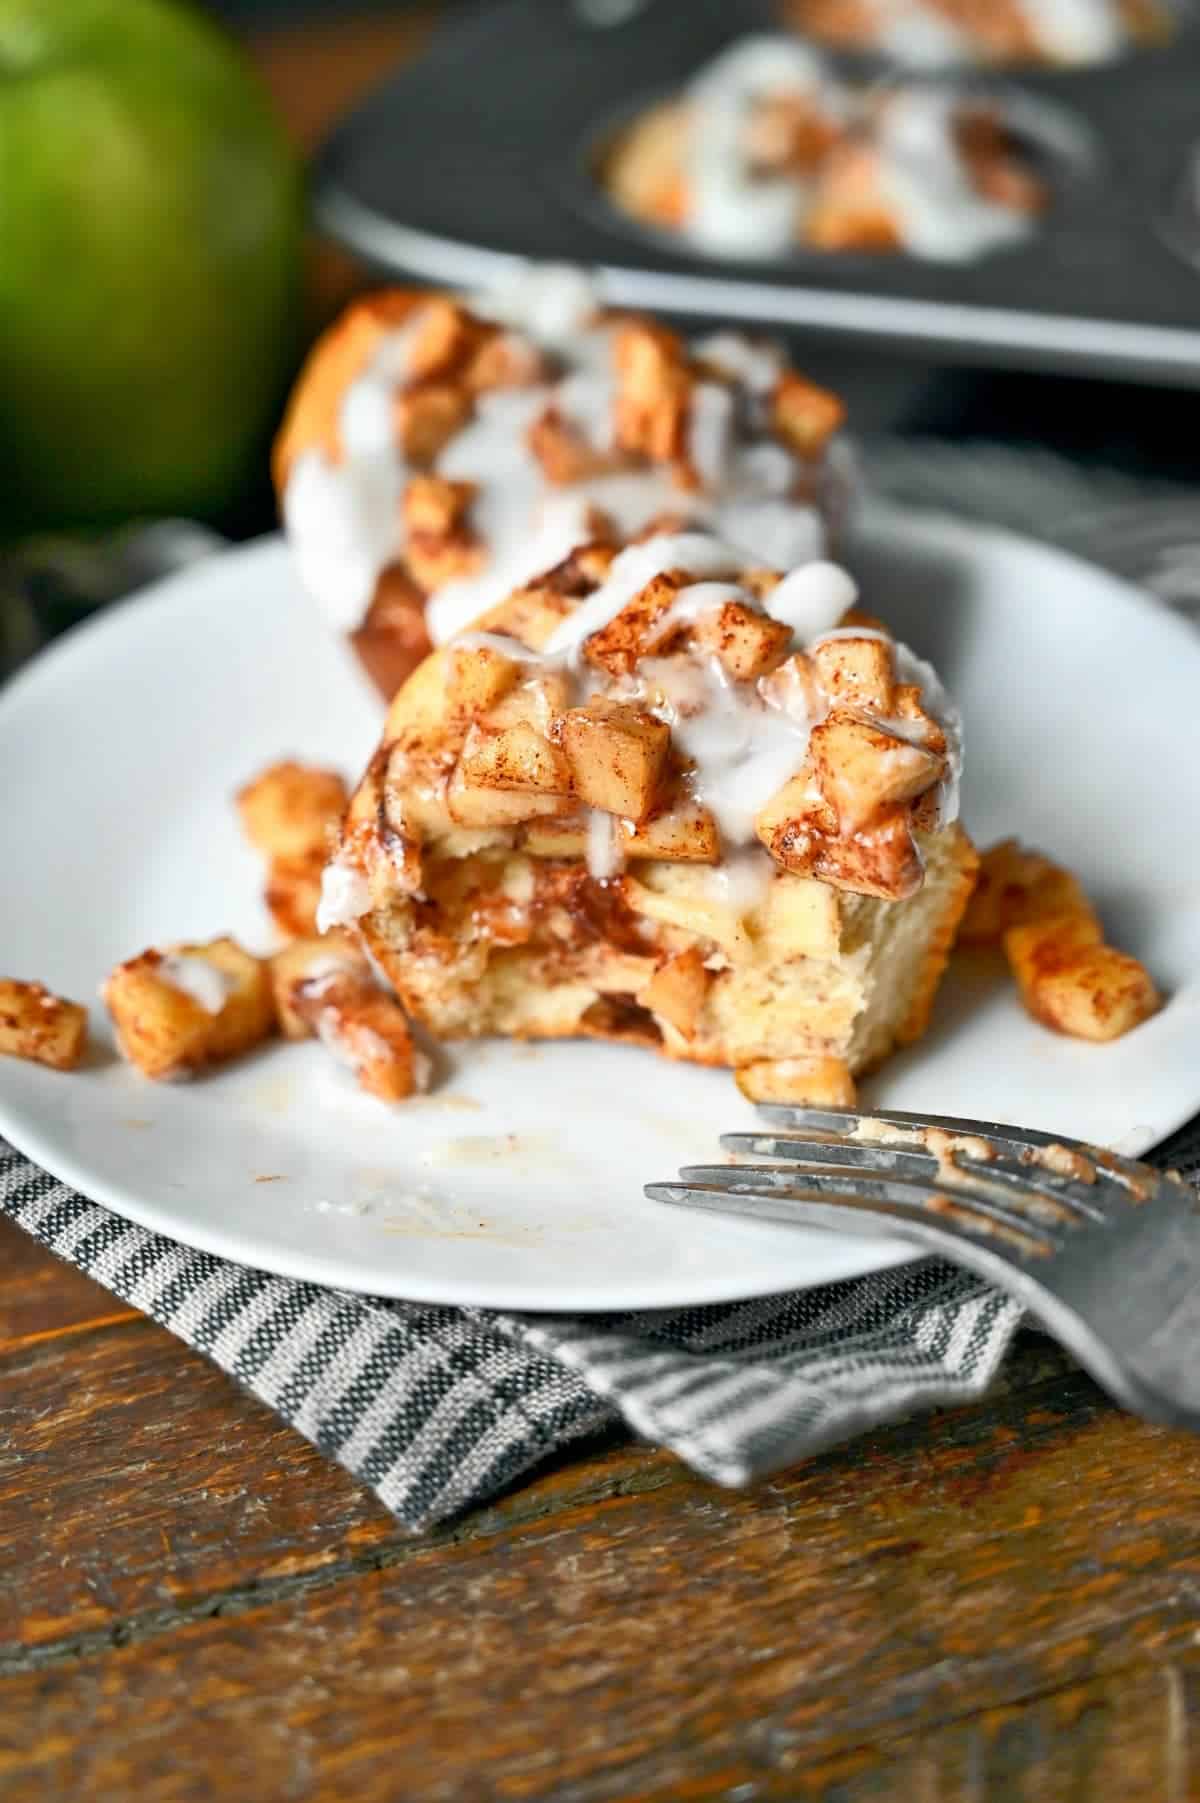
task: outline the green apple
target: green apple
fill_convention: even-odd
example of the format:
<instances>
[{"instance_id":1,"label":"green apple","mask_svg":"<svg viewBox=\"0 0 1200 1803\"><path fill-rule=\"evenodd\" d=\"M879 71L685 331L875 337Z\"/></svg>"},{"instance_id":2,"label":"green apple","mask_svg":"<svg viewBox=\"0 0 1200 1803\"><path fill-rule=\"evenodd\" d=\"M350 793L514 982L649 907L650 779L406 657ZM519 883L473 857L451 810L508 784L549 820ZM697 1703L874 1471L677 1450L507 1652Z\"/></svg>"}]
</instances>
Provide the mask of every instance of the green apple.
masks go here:
<instances>
[{"instance_id":1,"label":"green apple","mask_svg":"<svg viewBox=\"0 0 1200 1803\"><path fill-rule=\"evenodd\" d=\"M179 512L210 516L229 506L255 472L296 350L303 201L299 168L264 93L232 44L202 16L173 0L0 0L0 528L7 536L35 527L106 523L136 515Z\"/></svg>"}]
</instances>

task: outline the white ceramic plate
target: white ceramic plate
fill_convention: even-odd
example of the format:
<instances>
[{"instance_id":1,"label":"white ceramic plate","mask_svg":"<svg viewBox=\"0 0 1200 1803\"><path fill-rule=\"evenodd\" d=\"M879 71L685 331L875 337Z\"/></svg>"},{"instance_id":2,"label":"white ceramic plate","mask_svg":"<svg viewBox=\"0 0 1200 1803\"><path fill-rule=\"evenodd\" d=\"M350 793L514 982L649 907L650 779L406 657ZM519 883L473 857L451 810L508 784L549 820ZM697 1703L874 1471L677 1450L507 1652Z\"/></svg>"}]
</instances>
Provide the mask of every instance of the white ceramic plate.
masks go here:
<instances>
[{"instance_id":1,"label":"white ceramic plate","mask_svg":"<svg viewBox=\"0 0 1200 1803\"><path fill-rule=\"evenodd\" d=\"M99 1049L87 1070L71 1077L0 1059L0 1131L47 1168L126 1216L197 1246L267 1269L355 1289L448 1302L566 1311L665 1306L735 1298L844 1278L911 1257L900 1243L697 1216L645 1202L641 1184L715 1152L717 1133L750 1118L727 1073L687 1069L623 1047L485 1044L457 1051L432 1098L390 1110L360 1095L315 1045L276 1046L194 1085L151 1086L118 1061L99 1005L92 1018ZM879 1104L1011 1120L1140 1151L1200 1108L1200 635L1107 576L1032 543L939 520L876 516L857 557L866 599L941 669L962 701L968 726L967 820L982 843L1017 830L1081 872L1117 942L1145 957L1172 998L1163 1014L1111 1048L1069 1042L1033 1025L997 975L958 969L945 983L933 1032L868 1088ZM257 859L241 845L229 799L236 785L262 764L287 752L357 770L375 737L375 715L296 589L283 546L272 539L198 566L74 632L0 695L0 959L5 970L87 999L112 963L155 942L228 930L267 947Z\"/></svg>"}]
</instances>

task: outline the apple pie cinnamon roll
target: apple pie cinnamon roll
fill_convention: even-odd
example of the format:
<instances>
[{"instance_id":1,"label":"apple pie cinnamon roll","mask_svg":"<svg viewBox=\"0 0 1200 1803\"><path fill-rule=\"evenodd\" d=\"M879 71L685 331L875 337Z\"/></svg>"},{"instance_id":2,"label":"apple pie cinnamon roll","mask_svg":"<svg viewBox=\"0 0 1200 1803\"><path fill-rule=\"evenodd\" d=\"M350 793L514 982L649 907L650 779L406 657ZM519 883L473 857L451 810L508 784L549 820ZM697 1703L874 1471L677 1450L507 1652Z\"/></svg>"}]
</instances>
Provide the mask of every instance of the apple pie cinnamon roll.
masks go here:
<instances>
[{"instance_id":1,"label":"apple pie cinnamon roll","mask_svg":"<svg viewBox=\"0 0 1200 1803\"><path fill-rule=\"evenodd\" d=\"M1033 63L1074 66L1108 62L1139 46L1165 40L1171 32L1171 12L1158 0L784 0L783 17L804 33L840 48L880 52L903 66L922 67L980 63Z\"/></svg>"},{"instance_id":2,"label":"apple pie cinnamon roll","mask_svg":"<svg viewBox=\"0 0 1200 1803\"><path fill-rule=\"evenodd\" d=\"M486 611L423 662L393 700L380 746L350 805L339 848L325 876L321 928L355 926L411 1016L443 1039L487 1035L627 1039L700 1064L730 1066L753 1097L849 1099L853 1077L923 1031L978 861L957 819L960 721L935 674L857 607L854 583L835 563L809 559L782 576L711 533L676 529L621 548L596 539Z\"/></svg>"},{"instance_id":3,"label":"apple pie cinnamon roll","mask_svg":"<svg viewBox=\"0 0 1200 1803\"><path fill-rule=\"evenodd\" d=\"M793 371L777 348L727 332L690 344L649 319L603 312L584 278L567 269L531 273L501 293L473 303L445 294L393 289L357 301L319 342L302 373L276 447L274 473L300 575L338 630L346 632L379 688L388 697L435 643L591 541L620 545L654 522L711 527L747 554L786 565L821 553L848 486L836 442L844 413L838 399Z\"/></svg>"},{"instance_id":4,"label":"apple pie cinnamon roll","mask_svg":"<svg viewBox=\"0 0 1200 1803\"><path fill-rule=\"evenodd\" d=\"M784 37L749 39L734 45L695 77L683 97L651 109L622 133L601 163L600 179L617 208L643 223L677 233L707 254L770 259L804 246L827 251L901 252L938 261L964 261L1025 238L1048 203L1048 191L1029 153L993 102L932 85L854 88L841 81L817 53Z\"/></svg>"}]
</instances>

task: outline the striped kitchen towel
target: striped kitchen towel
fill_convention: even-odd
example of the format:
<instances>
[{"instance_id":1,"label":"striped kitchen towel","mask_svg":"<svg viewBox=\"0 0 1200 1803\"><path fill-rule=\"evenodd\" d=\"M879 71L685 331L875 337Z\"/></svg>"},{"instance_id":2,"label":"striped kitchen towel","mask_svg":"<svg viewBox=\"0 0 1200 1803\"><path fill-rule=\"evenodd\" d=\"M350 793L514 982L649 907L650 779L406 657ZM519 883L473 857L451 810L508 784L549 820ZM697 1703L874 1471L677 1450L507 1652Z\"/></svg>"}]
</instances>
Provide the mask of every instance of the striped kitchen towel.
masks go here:
<instances>
[{"instance_id":1,"label":"striped kitchen towel","mask_svg":"<svg viewBox=\"0 0 1200 1803\"><path fill-rule=\"evenodd\" d=\"M324 1288L232 1264L136 1226L82 1197L0 1143L0 1209L42 1243L206 1355L373 1490L407 1528L417 1532L490 1497L574 1439L620 1423L720 1484L743 1485L856 1433L924 1407L968 1401L985 1390L1021 1319L1017 1302L946 1263L928 1258L864 1278L746 1303L674 1311L583 1317L525 1316L402 1303ZM1162 1158L1191 1175L1200 1175L1200 1119L1162 1150Z\"/></svg>"}]
</instances>

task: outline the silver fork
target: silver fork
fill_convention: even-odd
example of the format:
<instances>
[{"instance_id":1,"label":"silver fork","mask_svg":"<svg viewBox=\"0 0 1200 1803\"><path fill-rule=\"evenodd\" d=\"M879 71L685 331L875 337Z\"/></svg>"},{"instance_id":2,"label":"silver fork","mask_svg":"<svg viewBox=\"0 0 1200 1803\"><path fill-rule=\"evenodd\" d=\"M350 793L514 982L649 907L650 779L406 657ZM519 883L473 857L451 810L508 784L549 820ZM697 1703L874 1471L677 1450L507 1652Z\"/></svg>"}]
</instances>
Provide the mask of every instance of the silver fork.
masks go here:
<instances>
[{"instance_id":1,"label":"silver fork","mask_svg":"<svg viewBox=\"0 0 1200 1803\"><path fill-rule=\"evenodd\" d=\"M1200 1198L1178 1173L1161 1171L1102 1149L1035 1131L951 1117L776 1106L760 1107L764 1130L725 1134L720 1141L725 1151L764 1162L684 1166L677 1181L646 1185L652 1201L845 1231L881 1229L953 1260L1016 1296L1120 1404L1153 1420L1200 1428Z\"/></svg>"}]
</instances>

